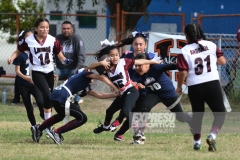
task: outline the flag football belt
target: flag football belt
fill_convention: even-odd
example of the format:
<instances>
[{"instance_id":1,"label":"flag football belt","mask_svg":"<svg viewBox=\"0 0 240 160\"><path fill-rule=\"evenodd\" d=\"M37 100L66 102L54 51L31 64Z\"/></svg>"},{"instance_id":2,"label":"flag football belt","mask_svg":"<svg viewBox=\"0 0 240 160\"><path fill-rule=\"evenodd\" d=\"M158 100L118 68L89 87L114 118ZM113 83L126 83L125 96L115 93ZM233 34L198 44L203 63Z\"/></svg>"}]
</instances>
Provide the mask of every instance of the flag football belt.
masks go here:
<instances>
[{"instance_id":1,"label":"flag football belt","mask_svg":"<svg viewBox=\"0 0 240 160\"><path fill-rule=\"evenodd\" d=\"M123 92L126 88L127 87L131 84L138 90L138 86L133 84L132 80L129 80L120 90L120 92Z\"/></svg>"},{"instance_id":2,"label":"flag football belt","mask_svg":"<svg viewBox=\"0 0 240 160\"><path fill-rule=\"evenodd\" d=\"M166 108L165 111L166 113L166 111L174 108L180 101L183 95L183 94L187 88L187 85L185 89L184 90L184 92L183 90L181 94L174 103Z\"/></svg>"},{"instance_id":3,"label":"flag football belt","mask_svg":"<svg viewBox=\"0 0 240 160\"><path fill-rule=\"evenodd\" d=\"M70 90L64 85L63 88L67 89L66 90L69 94L70 95L67 99L65 103L65 119L64 117L63 121L65 124L70 120L70 104L75 96L75 93L73 96Z\"/></svg>"}]
</instances>

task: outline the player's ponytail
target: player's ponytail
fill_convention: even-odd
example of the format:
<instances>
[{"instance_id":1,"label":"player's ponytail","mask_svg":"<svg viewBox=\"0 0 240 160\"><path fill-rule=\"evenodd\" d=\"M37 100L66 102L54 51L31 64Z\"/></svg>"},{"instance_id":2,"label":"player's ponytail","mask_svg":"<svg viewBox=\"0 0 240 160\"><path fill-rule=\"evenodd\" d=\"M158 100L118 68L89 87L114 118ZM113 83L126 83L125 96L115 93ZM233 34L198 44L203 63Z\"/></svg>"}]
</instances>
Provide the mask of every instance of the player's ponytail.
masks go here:
<instances>
[{"instance_id":1,"label":"player's ponytail","mask_svg":"<svg viewBox=\"0 0 240 160\"><path fill-rule=\"evenodd\" d=\"M189 39L187 40L191 43L195 43L199 45L201 51L204 51L204 47L200 44L198 42L199 35L200 36L202 35L198 34L200 31L196 24L188 24L185 28L184 33L185 31L185 33L188 37Z\"/></svg>"}]
</instances>

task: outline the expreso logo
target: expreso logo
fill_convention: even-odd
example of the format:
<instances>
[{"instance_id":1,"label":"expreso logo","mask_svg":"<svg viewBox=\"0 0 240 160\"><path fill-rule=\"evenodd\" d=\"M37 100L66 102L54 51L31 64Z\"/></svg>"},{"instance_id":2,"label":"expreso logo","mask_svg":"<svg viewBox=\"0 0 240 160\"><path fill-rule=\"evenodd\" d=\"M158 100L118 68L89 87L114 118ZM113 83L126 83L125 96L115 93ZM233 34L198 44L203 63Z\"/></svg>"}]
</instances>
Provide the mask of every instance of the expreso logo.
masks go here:
<instances>
[{"instance_id":1,"label":"expreso logo","mask_svg":"<svg viewBox=\"0 0 240 160\"><path fill-rule=\"evenodd\" d=\"M134 127L137 124L138 127L157 128L175 128L175 120L176 118L175 113L143 113L137 112L139 113L133 113L132 124Z\"/></svg>"}]
</instances>

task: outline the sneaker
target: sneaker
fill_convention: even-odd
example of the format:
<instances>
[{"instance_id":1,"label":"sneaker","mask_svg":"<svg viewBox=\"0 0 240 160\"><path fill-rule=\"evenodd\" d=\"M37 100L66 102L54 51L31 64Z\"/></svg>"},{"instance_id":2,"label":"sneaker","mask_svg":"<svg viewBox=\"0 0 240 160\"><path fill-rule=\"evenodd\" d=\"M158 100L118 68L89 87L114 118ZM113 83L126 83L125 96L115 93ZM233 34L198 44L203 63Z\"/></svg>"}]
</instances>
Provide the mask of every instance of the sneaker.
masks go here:
<instances>
[{"instance_id":1,"label":"sneaker","mask_svg":"<svg viewBox=\"0 0 240 160\"><path fill-rule=\"evenodd\" d=\"M218 150L216 148L216 143L212 136L210 135L209 135L206 140L206 141L209 146L208 151L212 151L211 152Z\"/></svg>"},{"instance_id":2,"label":"sneaker","mask_svg":"<svg viewBox=\"0 0 240 160\"><path fill-rule=\"evenodd\" d=\"M45 129L45 132L46 138L50 138L49 133L50 135L50 130L53 130L53 126L50 127Z\"/></svg>"},{"instance_id":3,"label":"sneaker","mask_svg":"<svg viewBox=\"0 0 240 160\"><path fill-rule=\"evenodd\" d=\"M35 126L31 126L31 128L30 128L32 133L32 137L33 141L34 141L38 143L39 143L39 139L41 138L42 134L42 132L38 129L39 127L39 125L33 125Z\"/></svg>"},{"instance_id":4,"label":"sneaker","mask_svg":"<svg viewBox=\"0 0 240 160\"><path fill-rule=\"evenodd\" d=\"M129 144L142 144L143 146L144 142L145 141L138 140L134 140Z\"/></svg>"},{"instance_id":5,"label":"sneaker","mask_svg":"<svg viewBox=\"0 0 240 160\"><path fill-rule=\"evenodd\" d=\"M110 131L112 132L116 131L117 128L120 124L119 120L116 119L110 126Z\"/></svg>"},{"instance_id":6,"label":"sneaker","mask_svg":"<svg viewBox=\"0 0 240 160\"><path fill-rule=\"evenodd\" d=\"M123 135L116 135L115 133L114 140L119 141L124 141Z\"/></svg>"},{"instance_id":7,"label":"sneaker","mask_svg":"<svg viewBox=\"0 0 240 160\"><path fill-rule=\"evenodd\" d=\"M61 136L62 135L57 133L53 131L55 130L49 130L49 136L56 144L61 145L62 143L62 141L63 137Z\"/></svg>"},{"instance_id":8,"label":"sneaker","mask_svg":"<svg viewBox=\"0 0 240 160\"><path fill-rule=\"evenodd\" d=\"M110 131L110 127L109 126L107 127L105 126L100 122L97 128L96 128L92 131L96 134L98 134L104 131Z\"/></svg>"},{"instance_id":9,"label":"sneaker","mask_svg":"<svg viewBox=\"0 0 240 160\"><path fill-rule=\"evenodd\" d=\"M145 141L146 140L146 136L145 138L144 133L142 133L139 131L137 131L133 136L133 140L138 140Z\"/></svg>"},{"instance_id":10,"label":"sneaker","mask_svg":"<svg viewBox=\"0 0 240 160\"><path fill-rule=\"evenodd\" d=\"M197 150L201 150L201 145L199 143L195 143L193 147L193 149L199 151Z\"/></svg>"}]
</instances>

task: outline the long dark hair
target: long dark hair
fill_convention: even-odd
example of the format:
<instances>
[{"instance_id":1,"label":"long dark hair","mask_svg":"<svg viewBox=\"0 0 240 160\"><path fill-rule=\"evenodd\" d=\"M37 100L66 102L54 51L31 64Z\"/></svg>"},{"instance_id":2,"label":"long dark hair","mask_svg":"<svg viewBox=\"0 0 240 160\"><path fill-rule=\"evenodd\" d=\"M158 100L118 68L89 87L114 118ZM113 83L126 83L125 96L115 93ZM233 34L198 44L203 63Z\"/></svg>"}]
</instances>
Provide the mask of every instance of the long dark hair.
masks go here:
<instances>
[{"instance_id":1,"label":"long dark hair","mask_svg":"<svg viewBox=\"0 0 240 160\"><path fill-rule=\"evenodd\" d=\"M117 49L119 48L115 45L113 45L109 46L111 45L107 46L100 50L95 53L95 59L99 60L97 61L102 61L99 59L102 59L102 57L109 54L111 50L116 49Z\"/></svg>"},{"instance_id":2,"label":"long dark hair","mask_svg":"<svg viewBox=\"0 0 240 160\"><path fill-rule=\"evenodd\" d=\"M200 44L198 43L198 39L206 39L206 38L202 29L200 25L196 24L190 24L186 25L186 26L184 31L187 36L188 34L189 42L192 43L197 43L199 46L201 51L204 51L204 47Z\"/></svg>"}]
</instances>

